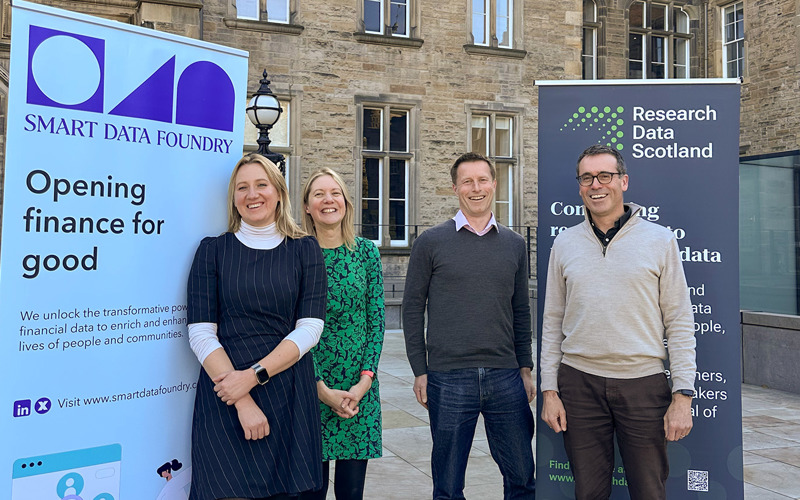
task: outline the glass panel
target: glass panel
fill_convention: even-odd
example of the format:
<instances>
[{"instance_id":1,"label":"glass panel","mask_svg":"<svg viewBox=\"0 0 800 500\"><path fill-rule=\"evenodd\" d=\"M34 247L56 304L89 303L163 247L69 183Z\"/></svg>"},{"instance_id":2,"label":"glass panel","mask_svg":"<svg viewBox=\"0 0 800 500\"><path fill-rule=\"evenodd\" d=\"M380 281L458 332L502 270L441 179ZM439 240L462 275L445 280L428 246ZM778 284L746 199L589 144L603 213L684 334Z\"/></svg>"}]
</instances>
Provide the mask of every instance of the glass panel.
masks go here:
<instances>
[{"instance_id":1,"label":"glass panel","mask_svg":"<svg viewBox=\"0 0 800 500\"><path fill-rule=\"evenodd\" d=\"M404 36L408 36L407 25L407 5L406 0L392 0L391 4L390 21L391 31L393 35Z\"/></svg>"},{"instance_id":2,"label":"glass panel","mask_svg":"<svg viewBox=\"0 0 800 500\"><path fill-rule=\"evenodd\" d=\"M688 44L687 40L681 39L674 39L674 56L673 65L674 71L673 78L688 78L687 69L687 52Z\"/></svg>"},{"instance_id":3,"label":"glass panel","mask_svg":"<svg viewBox=\"0 0 800 500\"><path fill-rule=\"evenodd\" d=\"M407 161L400 159L391 159L389 167L389 226L390 238L393 240L406 240L407 229L405 226L407 219L407 203L406 199L407 185Z\"/></svg>"},{"instance_id":4,"label":"glass panel","mask_svg":"<svg viewBox=\"0 0 800 500\"><path fill-rule=\"evenodd\" d=\"M631 27L644 27L644 4L638 1L633 3L629 9L629 22Z\"/></svg>"},{"instance_id":5,"label":"glass panel","mask_svg":"<svg viewBox=\"0 0 800 500\"><path fill-rule=\"evenodd\" d=\"M243 19L250 19L259 20L259 0L236 0L237 13L237 17Z\"/></svg>"},{"instance_id":6,"label":"glass panel","mask_svg":"<svg viewBox=\"0 0 800 500\"><path fill-rule=\"evenodd\" d=\"M796 315L800 298L798 283L799 236L797 231L800 185L800 157L796 154L774 158L746 161L741 164L739 169L740 189L739 225L740 237L740 288L742 309Z\"/></svg>"},{"instance_id":7,"label":"glass panel","mask_svg":"<svg viewBox=\"0 0 800 500\"><path fill-rule=\"evenodd\" d=\"M510 35L509 18L505 17L499 17L499 15L496 19L496 35L498 39L498 47L510 47L511 45Z\"/></svg>"},{"instance_id":8,"label":"glass panel","mask_svg":"<svg viewBox=\"0 0 800 500\"><path fill-rule=\"evenodd\" d=\"M666 48L665 44L666 40L664 37L656 37L654 36L650 38L651 42L650 49L650 60L648 78L658 79L662 79L666 77L665 52Z\"/></svg>"},{"instance_id":9,"label":"glass panel","mask_svg":"<svg viewBox=\"0 0 800 500\"><path fill-rule=\"evenodd\" d=\"M390 159L389 186L389 195L390 199L398 199L405 200L406 196L406 161L401 159Z\"/></svg>"},{"instance_id":10,"label":"glass panel","mask_svg":"<svg viewBox=\"0 0 800 500\"><path fill-rule=\"evenodd\" d=\"M595 28L583 28L583 35L582 57L583 71L583 79L595 79L594 63L595 43Z\"/></svg>"},{"instance_id":11,"label":"glass panel","mask_svg":"<svg viewBox=\"0 0 800 500\"><path fill-rule=\"evenodd\" d=\"M499 223L507 226L512 224L511 209L511 187L512 183L511 176L511 165L501 163L497 163L496 167L497 169L497 186L495 196L495 217Z\"/></svg>"},{"instance_id":12,"label":"glass panel","mask_svg":"<svg viewBox=\"0 0 800 500\"><path fill-rule=\"evenodd\" d=\"M269 131L269 137L272 142L269 146L278 146L289 147L289 125L290 127L289 103L284 101L279 101L282 109L282 112L278 120Z\"/></svg>"},{"instance_id":13,"label":"glass panel","mask_svg":"<svg viewBox=\"0 0 800 500\"><path fill-rule=\"evenodd\" d=\"M362 236L375 241L379 240L380 230L380 194L381 174L380 176L381 162L379 159L371 158L363 159L362 166Z\"/></svg>"},{"instance_id":14,"label":"glass panel","mask_svg":"<svg viewBox=\"0 0 800 500\"><path fill-rule=\"evenodd\" d=\"M672 31L679 33L689 34L689 19L687 14L679 8L673 9L672 24Z\"/></svg>"},{"instance_id":15,"label":"glass panel","mask_svg":"<svg viewBox=\"0 0 800 500\"><path fill-rule=\"evenodd\" d=\"M511 157L513 148L512 147L512 118L508 117L497 117L495 120L495 156L500 157Z\"/></svg>"},{"instance_id":16,"label":"glass panel","mask_svg":"<svg viewBox=\"0 0 800 500\"><path fill-rule=\"evenodd\" d=\"M389 232L391 240L398 240L403 241L407 239L406 214L406 201L389 201Z\"/></svg>"},{"instance_id":17,"label":"glass panel","mask_svg":"<svg viewBox=\"0 0 800 500\"><path fill-rule=\"evenodd\" d=\"M270 22L287 23L289 22L289 0L266 0L268 19Z\"/></svg>"},{"instance_id":18,"label":"glass panel","mask_svg":"<svg viewBox=\"0 0 800 500\"><path fill-rule=\"evenodd\" d=\"M655 30L666 30L666 6L664 5L653 4L651 7L651 28Z\"/></svg>"},{"instance_id":19,"label":"glass panel","mask_svg":"<svg viewBox=\"0 0 800 500\"><path fill-rule=\"evenodd\" d=\"M380 170L381 160L374 158L367 158L363 160L362 183L362 198L367 199L375 199L379 198L380 192Z\"/></svg>"},{"instance_id":20,"label":"glass panel","mask_svg":"<svg viewBox=\"0 0 800 500\"><path fill-rule=\"evenodd\" d=\"M486 0L472 0L472 27L473 43L477 45L487 45L487 23Z\"/></svg>"},{"instance_id":21,"label":"glass panel","mask_svg":"<svg viewBox=\"0 0 800 500\"><path fill-rule=\"evenodd\" d=\"M363 128L362 149L367 150L380 151L382 148L382 110L365 108L363 112Z\"/></svg>"},{"instance_id":22,"label":"glass panel","mask_svg":"<svg viewBox=\"0 0 800 500\"><path fill-rule=\"evenodd\" d=\"M488 133L487 135L489 117L472 116L472 152L488 155Z\"/></svg>"},{"instance_id":23,"label":"glass panel","mask_svg":"<svg viewBox=\"0 0 800 500\"><path fill-rule=\"evenodd\" d=\"M366 32L379 33L383 34L382 0L364 0L364 23Z\"/></svg>"},{"instance_id":24,"label":"glass panel","mask_svg":"<svg viewBox=\"0 0 800 500\"><path fill-rule=\"evenodd\" d=\"M629 57L628 78L635 79L639 79L643 78L643 35L630 33L629 36Z\"/></svg>"},{"instance_id":25,"label":"glass panel","mask_svg":"<svg viewBox=\"0 0 800 500\"><path fill-rule=\"evenodd\" d=\"M390 151L407 152L408 150L407 126L408 118L408 114L406 111L390 110L390 136L389 141Z\"/></svg>"},{"instance_id":26,"label":"glass panel","mask_svg":"<svg viewBox=\"0 0 800 500\"><path fill-rule=\"evenodd\" d=\"M596 6L594 0L583 0L583 22L596 22Z\"/></svg>"}]
</instances>

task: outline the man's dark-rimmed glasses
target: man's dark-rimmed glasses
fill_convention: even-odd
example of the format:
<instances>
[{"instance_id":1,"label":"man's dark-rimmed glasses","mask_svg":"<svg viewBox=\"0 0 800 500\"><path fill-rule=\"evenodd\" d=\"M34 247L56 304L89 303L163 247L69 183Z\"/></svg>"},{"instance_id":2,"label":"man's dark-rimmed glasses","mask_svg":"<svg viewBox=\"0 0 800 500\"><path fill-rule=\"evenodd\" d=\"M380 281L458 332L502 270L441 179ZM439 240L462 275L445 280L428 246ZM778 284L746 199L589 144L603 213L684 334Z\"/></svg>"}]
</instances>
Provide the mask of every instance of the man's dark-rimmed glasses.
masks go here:
<instances>
[{"instance_id":1,"label":"man's dark-rimmed glasses","mask_svg":"<svg viewBox=\"0 0 800 500\"><path fill-rule=\"evenodd\" d=\"M622 175L617 172L606 172L604 171L594 175L587 173L576 177L576 178L581 186L589 186L593 184L595 177L600 184L609 184L612 180L614 175Z\"/></svg>"}]
</instances>

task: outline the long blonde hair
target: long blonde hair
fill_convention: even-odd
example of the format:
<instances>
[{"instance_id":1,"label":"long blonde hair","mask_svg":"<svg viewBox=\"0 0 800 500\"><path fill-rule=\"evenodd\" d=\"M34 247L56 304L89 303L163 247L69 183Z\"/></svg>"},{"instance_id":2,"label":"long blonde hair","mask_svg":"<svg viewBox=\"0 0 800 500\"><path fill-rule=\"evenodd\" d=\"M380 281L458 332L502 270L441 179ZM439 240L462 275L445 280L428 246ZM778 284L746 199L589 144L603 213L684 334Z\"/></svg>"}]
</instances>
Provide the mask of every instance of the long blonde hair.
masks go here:
<instances>
[{"instance_id":1,"label":"long blonde hair","mask_svg":"<svg viewBox=\"0 0 800 500\"><path fill-rule=\"evenodd\" d=\"M314 181L323 176L330 176L338 185L342 192L345 202L345 213L340 226L344 243L348 250L355 250L354 205L352 199L346 186L339 174L326 166L315 171L306 182L303 191L303 200L304 208L308 206L308 200L310 195L311 187ZM304 212L302 222L302 227L304 231L316 237L317 234L313 219L308 212Z\"/></svg>"},{"instance_id":2,"label":"long blonde hair","mask_svg":"<svg viewBox=\"0 0 800 500\"><path fill-rule=\"evenodd\" d=\"M277 230L286 237L295 239L308 235L296 223L291 215L291 207L286 182L276 165L262 155L253 153L246 155L238 161L233 170L230 179L228 190L228 231L234 233L240 229L242 218L235 205L235 189L236 177L241 167L250 164L260 165L264 170L270 183L274 186L280 197L276 207L275 221Z\"/></svg>"}]
</instances>

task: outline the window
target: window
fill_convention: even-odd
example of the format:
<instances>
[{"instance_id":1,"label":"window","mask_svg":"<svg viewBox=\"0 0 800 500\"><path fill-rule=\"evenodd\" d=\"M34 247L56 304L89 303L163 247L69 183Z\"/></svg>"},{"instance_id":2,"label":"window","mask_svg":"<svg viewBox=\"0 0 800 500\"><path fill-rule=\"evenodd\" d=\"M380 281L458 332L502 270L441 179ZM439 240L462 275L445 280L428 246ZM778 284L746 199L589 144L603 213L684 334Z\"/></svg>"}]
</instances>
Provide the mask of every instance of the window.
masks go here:
<instances>
[{"instance_id":1,"label":"window","mask_svg":"<svg viewBox=\"0 0 800 500\"><path fill-rule=\"evenodd\" d=\"M597 21L597 7L594 0L583 0L583 32L582 55L582 78L585 80L597 79L597 33L600 25Z\"/></svg>"},{"instance_id":2,"label":"window","mask_svg":"<svg viewBox=\"0 0 800 500\"><path fill-rule=\"evenodd\" d=\"M738 2L723 9L723 77L729 77L731 78L744 76L744 45L743 2Z\"/></svg>"},{"instance_id":3,"label":"window","mask_svg":"<svg viewBox=\"0 0 800 500\"><path fill-rule=\"evenodd\" d=\"M741 158L739 167L740 189L739 219L740 279L741 309L793 315L800 313L800 151L790 151L754 157Z\"/></svg>"},{"instance_id":4,"label":"window","mask_svg":"<svg viewBox=\"0 0 800 500\"><path fill-rule=\"evenodd\" d=\"M290 24L290 0L236 0L237 8L237 17L241 19L259 20L277 23Z\"/></svg>"},{"instance_id":5,"label":"window","mask_svg":"<svg viewBox=\"0 0 800 500\"><path fill-rule=\"evenodd\" d=\"M629 29L628 36L628 78L639 79L689 78L689 42L691 38L688 15L679 7L673 7L671 3L657 3L645 0L634 2L628 10Z\"/></svg>"},{"instance_id":6,"label":"window","mask_svg":"<svg viewBox=\"0 0 800 500\"><path fill-rule=\"evenodd\" d=\"M361 235L384 247L406 247L410 245L409 228L411 207L412 166L414 162L412 126L414 108L409 106L364 103L361 107L360 134L360 186L360 207Z\"/></svg>"},{"instance_id":7,"label":"window","mask_svg":"<svg viewBox=\"0 0 800 500\"><path fill-rule=\"evenodd\" d=\"M408 3L412 0L363 0L363 13L364 31L367 33L405 37L409 36L410 13Z\"/></svg>"},{"instance_id":8,"label":"window","mask_svg":"<svg viewBox=\"0 0 800 500\"><path fill-rule=\"evenodd\" d=\"M513 48L514 42L515 11L514 0L471 0L471 24L472 44L481 46L507 48Z\"/></svg>"},{"instance_id":9,"label":"window","mask_svg":"<svg viewBox=\"0 0 800 500\"><path fill-rule=\"evenodd\" d=\"M495 163L497 187L496 186L494 213L498 222L507 226L515 225L515 205L517 197L514 189L519 183L516 177L519 170L518 125L518 114L513 114L506 110L495 112L475 108L468 110L470 129L470 150L485 155Z\"/></svg>"}]
</instances>

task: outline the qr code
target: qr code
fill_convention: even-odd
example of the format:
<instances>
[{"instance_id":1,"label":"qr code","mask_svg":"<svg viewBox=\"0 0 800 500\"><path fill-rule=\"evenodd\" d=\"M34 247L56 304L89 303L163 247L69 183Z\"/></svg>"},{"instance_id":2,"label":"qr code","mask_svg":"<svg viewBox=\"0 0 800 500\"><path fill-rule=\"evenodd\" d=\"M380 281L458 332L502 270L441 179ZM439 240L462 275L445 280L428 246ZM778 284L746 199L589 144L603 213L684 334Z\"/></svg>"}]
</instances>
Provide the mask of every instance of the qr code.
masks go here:
<instances>
[{"instance_id":1,"label":"qr code","mask_svg":"<svg viewBox=\"0 0 800 500\"><path fill-rule=\"evenodd\" d=\"M688 483L687 487L689 491L696 491L709 492L709 471L688 470Z\"/></svg>"}]
</instances>

